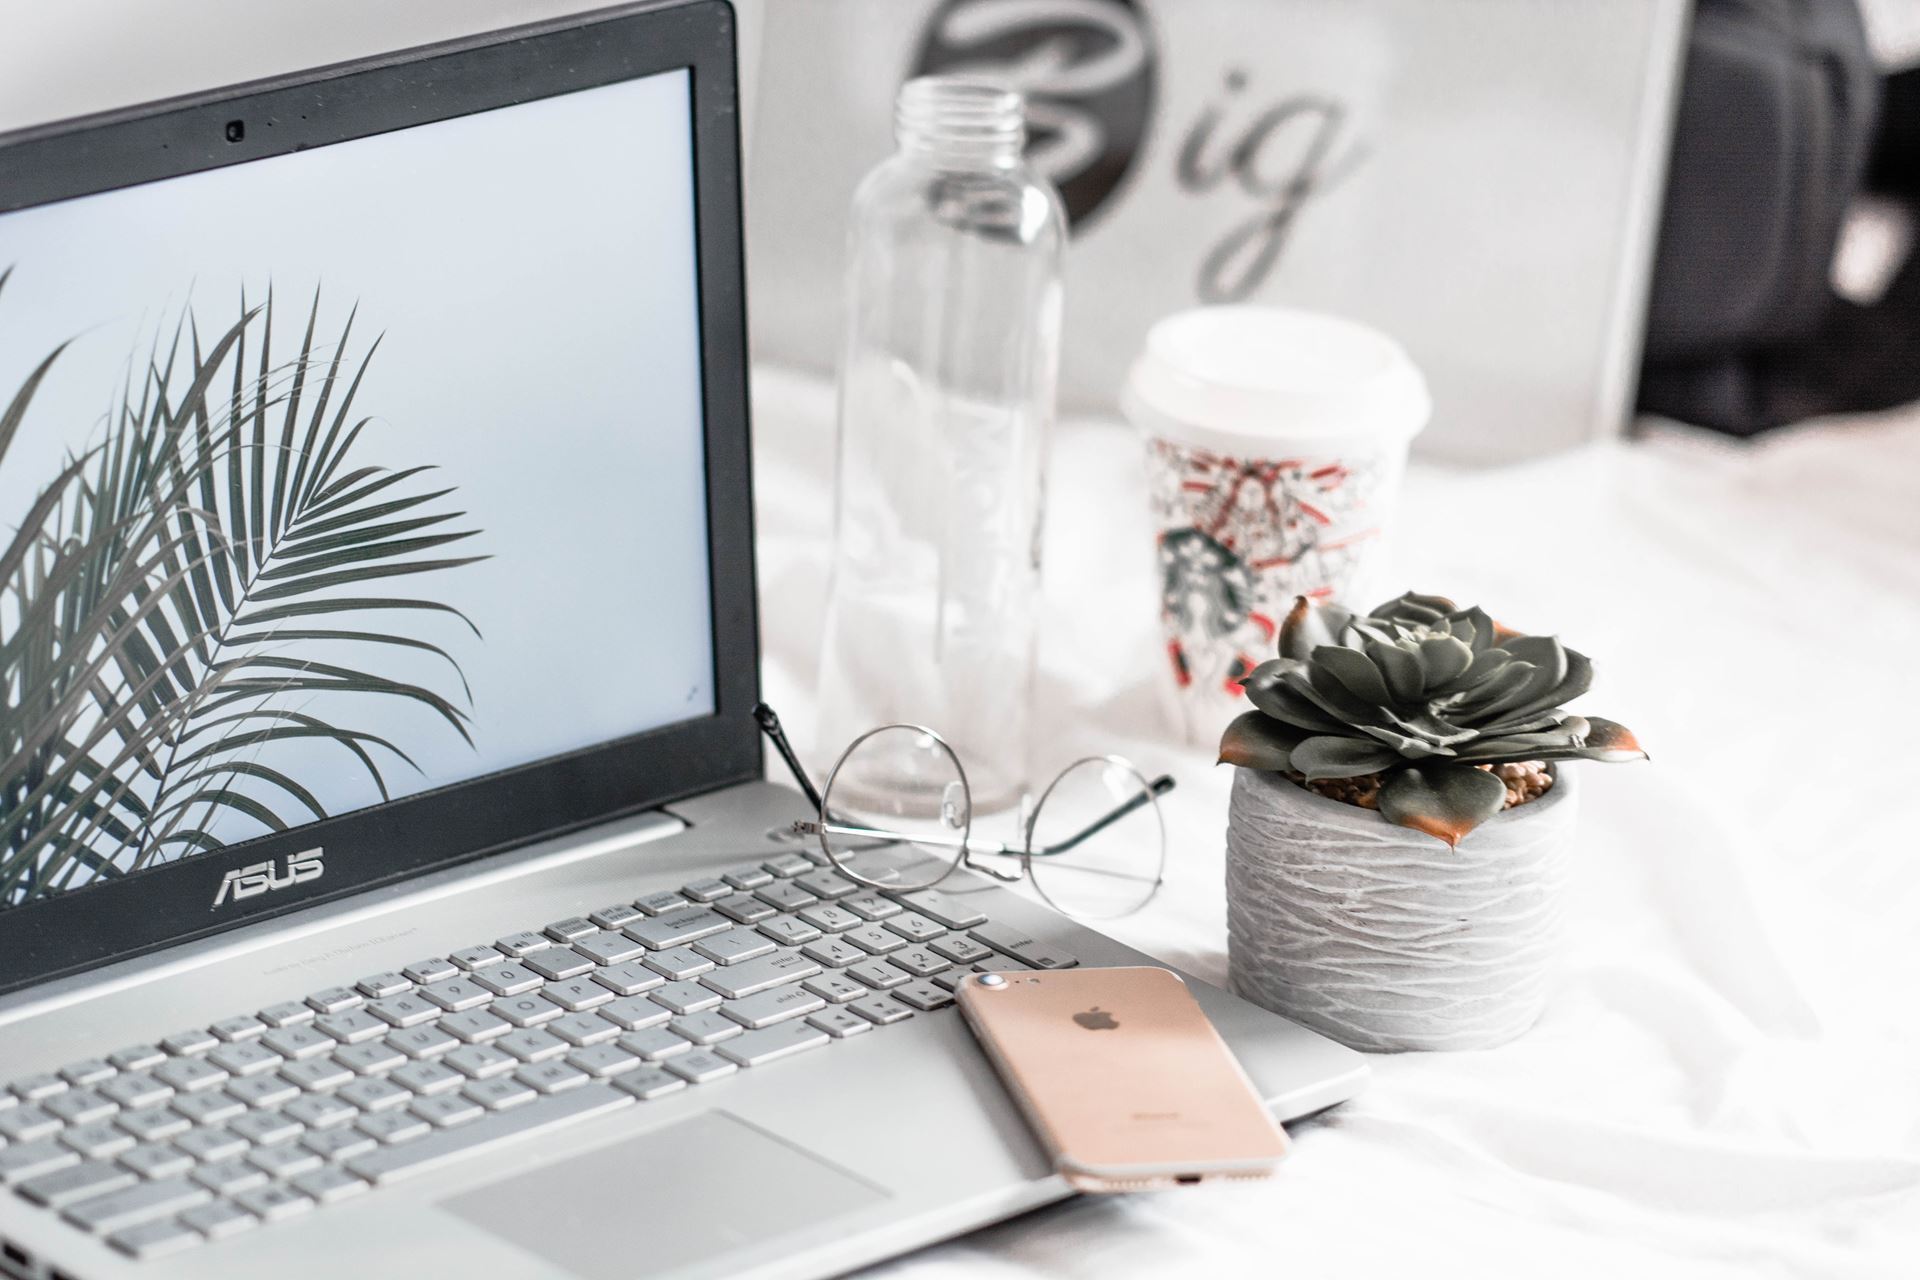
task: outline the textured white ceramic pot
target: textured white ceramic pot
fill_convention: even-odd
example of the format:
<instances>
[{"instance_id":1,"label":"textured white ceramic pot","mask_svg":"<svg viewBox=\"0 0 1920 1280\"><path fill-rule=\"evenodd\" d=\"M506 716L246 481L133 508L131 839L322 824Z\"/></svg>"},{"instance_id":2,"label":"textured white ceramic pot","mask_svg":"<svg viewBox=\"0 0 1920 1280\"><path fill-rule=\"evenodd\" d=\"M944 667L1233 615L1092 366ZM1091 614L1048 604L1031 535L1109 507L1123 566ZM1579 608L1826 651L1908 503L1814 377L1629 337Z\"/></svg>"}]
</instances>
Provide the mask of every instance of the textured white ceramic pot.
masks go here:
<instances>
[{"instance_id":1,"label":"textured white ceramic pot","mask_svg":"<svg viewBox=\"0 0 1920 1280\"><path fill-rule=\"evenodd\" d=\"M1232 793L1226 862L1231 986L1238 994L1358 1049L1384 1051L1485 1048L1504 1043L1531 1027L1543 1009L1556 946L1576 796L1564 769L1545 796L1489 819L1452 850L1438 839L1388 823L1378 813L1314 795L1277 774L1239 768Z\"/></svg>"}]
</instances>

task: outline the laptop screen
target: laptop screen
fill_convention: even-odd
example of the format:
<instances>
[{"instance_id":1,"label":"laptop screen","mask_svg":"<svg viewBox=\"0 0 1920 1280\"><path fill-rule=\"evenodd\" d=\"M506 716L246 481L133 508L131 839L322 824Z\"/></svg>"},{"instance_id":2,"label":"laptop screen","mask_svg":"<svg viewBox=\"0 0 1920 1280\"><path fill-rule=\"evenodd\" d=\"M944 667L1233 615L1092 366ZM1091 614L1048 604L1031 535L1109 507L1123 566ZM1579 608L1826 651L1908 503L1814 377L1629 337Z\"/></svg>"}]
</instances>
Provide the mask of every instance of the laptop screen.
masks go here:
<instances>
[{"instance_id":1,"label":"laptop screen","mask_svg":"<svg viewBox=\"0 0 1920 1280\"><path fill-rule=\"evenodd\" d=\"M40 902L258 838L715 712L690 75L678 70L0 215L0 746L0 907ZM229 142L277 124L257 117L227 125ZM229 876L220 894L259 892L260 877ZM298 878L297 855L272 875Z\"/></svg>"}]
</instances>

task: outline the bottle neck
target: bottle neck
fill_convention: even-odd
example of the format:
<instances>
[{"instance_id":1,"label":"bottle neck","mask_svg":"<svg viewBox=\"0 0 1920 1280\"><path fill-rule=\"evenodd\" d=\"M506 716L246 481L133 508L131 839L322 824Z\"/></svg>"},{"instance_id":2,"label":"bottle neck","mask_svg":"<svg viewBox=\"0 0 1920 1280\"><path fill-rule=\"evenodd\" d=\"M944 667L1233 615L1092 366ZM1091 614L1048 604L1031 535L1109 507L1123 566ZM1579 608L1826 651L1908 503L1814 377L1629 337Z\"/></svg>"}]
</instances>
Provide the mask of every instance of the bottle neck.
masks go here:
<instances>
[{"instance_id":1,"label":"bottle neck","mask_svg":"<svg viewBox=\"0 0 1920 1280\"><path fill-rule=\"evenodd\" d=\"M1023 99L1019 93L990 83L935 76L913 79L901 87L896 103L894 132L901 152L945 168L974 169L1010 168L1019 163L1026 140Z\"/></svg>"}]
</instances>

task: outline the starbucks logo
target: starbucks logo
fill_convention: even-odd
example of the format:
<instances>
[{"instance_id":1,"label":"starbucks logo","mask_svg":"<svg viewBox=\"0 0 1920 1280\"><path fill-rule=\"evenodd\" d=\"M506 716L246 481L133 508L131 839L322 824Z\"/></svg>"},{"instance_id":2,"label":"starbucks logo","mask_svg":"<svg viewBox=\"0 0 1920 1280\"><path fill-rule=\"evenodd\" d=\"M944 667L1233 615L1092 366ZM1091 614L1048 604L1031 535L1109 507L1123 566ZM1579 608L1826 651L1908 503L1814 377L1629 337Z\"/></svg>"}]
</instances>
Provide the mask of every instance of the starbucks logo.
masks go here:
<instances>
[{"instance_id":1,"label":"starbucks logo","mask_svg":"<svg viewBox=\"0 0 1920 1280\"><path fill-rule=\"evenodd\" d=\"M1077 228L1094 215L1122 184L1140 152L1152 110L1155 78L1152 33L1138 0L945 0L932 15L913 63L913 74L985 75L1009 84L1027 94L1030 135L1028 159L1060 189L1070 223Z\"/></svg>"}]
</instances>

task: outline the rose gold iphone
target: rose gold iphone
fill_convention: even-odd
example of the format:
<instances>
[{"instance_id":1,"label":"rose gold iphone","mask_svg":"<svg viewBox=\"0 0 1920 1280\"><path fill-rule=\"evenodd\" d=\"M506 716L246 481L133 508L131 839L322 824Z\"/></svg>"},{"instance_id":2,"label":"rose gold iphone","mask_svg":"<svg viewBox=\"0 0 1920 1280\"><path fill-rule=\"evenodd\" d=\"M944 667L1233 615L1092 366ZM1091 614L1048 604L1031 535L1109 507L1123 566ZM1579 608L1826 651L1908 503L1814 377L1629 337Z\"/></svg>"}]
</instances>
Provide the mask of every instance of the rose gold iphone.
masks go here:
<instances>
[{"instance_id":1,"label":"rose gold iphone","mask_svg":"<svg viewBox=\"0 0 1920 1280\"><path fill-rule=\"evenodd\" d=\"M1182 980L1156 966L974 975L957 992L963 1014L1065 1178L1082 1191L1129 1191L1217 1180L1267 1177L1287 1149L1287 1138Z\"/></svg>"}]
</instances>

